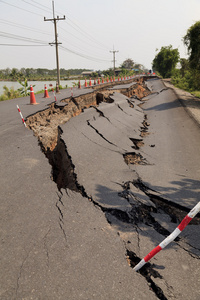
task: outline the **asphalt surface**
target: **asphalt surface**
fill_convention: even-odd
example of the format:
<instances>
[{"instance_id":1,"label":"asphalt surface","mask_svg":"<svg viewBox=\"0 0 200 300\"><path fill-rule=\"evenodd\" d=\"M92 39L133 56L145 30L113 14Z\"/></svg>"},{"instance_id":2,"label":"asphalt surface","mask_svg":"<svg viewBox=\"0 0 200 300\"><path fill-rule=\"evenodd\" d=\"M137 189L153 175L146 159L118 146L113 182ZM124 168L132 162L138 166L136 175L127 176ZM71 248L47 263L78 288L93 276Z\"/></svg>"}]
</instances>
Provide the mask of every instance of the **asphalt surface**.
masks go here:
<instances>
[{"instance_id":1,"label":"asphalt surface","mask_svg":"<svg viewBox=\"0 0 200 300\"><path fill-rule=\"evenodd\" d=\"M48 104L54 101L53 94L49 100L37 95L39 105L29 106L29 98L16 99L0 103L1 170L0 168L1 192L0 228L1 244L0 299L143 299L163 299L176 298L199 299L199 225L190 225L180 241L160 253L151 263L153 267L158 273L152 279L155 285L163 291L165 298L159 298L145 277L133 271L127 261L127 250L132 251L141 259L160 242L164 239L164 235L155 230L155 226L142 221L132 224L129 219L136 206L136 200L148 207L156 207L152 200L131 182L137 181L139 176L146 185L153 188L165 198L189 208L198 201L199 185L199 154L193 148L199 149L199 128L187 114L170 90L163 90L161 80L148 82L149 87L157 94L152 94L143 106L144 111L137 105L141 102L135 99L130 99L134 107L130 106L127 98L118 93L112 95L113 103L101 103L97 110L93 107L63 125L61 138L64 142L76 175L77 186L84 189L84 193L73 191L69 189L58 191L56 184L51 179L51 167L41 150L33 133L22 125L16 106L18 103L25 118L39 111L46 109ZM171 216L159 210L150 214L163 227L171 232L178 224L171 222ZM144 146L138 150L134 149L132 139L141 139L140 134L146 112L148 118L150 134L144 138ZM149 164L137 165L126 165L123 155L132 152L141 153ZM130 182L129 194L125 195L124 184ZM67 95L62 91L57 97L58 103ZM86 93L85 89L73 92Z\"/></svg>"},{"instance_id":2,"label":"asphalt surface","mask_svg":"<svg viewBox=\"0 0 200 300\"><path fill-rule=\"evenodd\" d=\"M68 191L63 193L58 192L57 186L51 179L51 167L38 145L37 139L30 130L26 129L21 122L16 106L18 104L23 114L24 118L46 108L49 102L54 102L52 94L50 99L44 99L40 96L35 96L39 105L29 106L29 98L15 99L0 103L1 125L1 149L0 153L1 165L0 171L1 185L1 205L0 216L1 248L0 299L132 299L145 299L150 290L144 278L132 271L127 262L125 249L122 241L108 223L103 213L79 193ZM156 299L154 293L150 292L149 299ZM58 94L57 100L63 99L66 95Z\"/></svg>"},{"instance_id":3,"label":"asphalt surface","mask_svg":"<svg viewBox=\"0 0 200 300\"><path fill-rule=\"evenodd\" d=\"M166 88L160 80L155 80L150 82L152 83L152 89L157 93L147 96L148 99L143 106L144 111L148 116L148 122L150 123L149 134L145 139L145 144L141 151L149 163L145 168L138 166L137 171L144 182L149 183L151 188L161 193L163 197L183 205L187 207L191 208L197 203L200 190L200 132L199 127L190 116L184 108L173 91Z\"/></svg>"}]
</instances>

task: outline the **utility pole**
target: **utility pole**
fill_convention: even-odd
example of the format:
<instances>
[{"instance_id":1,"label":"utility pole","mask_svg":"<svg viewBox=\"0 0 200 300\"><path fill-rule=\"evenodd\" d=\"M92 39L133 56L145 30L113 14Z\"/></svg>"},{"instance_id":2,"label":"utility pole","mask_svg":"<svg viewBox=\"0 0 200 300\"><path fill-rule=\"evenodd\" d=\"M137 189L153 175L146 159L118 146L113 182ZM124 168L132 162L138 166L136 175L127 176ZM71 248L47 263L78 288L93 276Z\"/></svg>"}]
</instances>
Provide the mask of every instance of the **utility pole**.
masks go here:
<instances>
[{"instance_id":1,"label":"utility pole","mask_svg":"<svg viewBox=\"0 0 200 300\"><path fill-rule=\"evenodd\" d=\"M59 18L59 17L58 15L56 19L55 17L54 6L54 1L52 1L53 15L53 19L46 19L46 17L44 17L44 21L53 21L54 23L55 38L55 42L53 43L48 43L51 45L55 45L56 49L56 57L57 73L57 81L56 92L59 92L60 78L59 60L58 49L58 45L62 43L60 43L58 42L57 25L57 21L61 20L65 20L65 16L62 17L64 18Z\"/></svg>"},{"instance_id":2,"label":"utility pole","mask_svg":"<svg viewBox=\"0 0 200 300\"><path fill-rule=\"evenodd\" d=\"M112 51L109 52L113 53L113 65L114 77L115 75L115 61L116 61L115 57L115 53L120 52L115 50L114 51L114 46Z\"/></svg>"}]
</instances>

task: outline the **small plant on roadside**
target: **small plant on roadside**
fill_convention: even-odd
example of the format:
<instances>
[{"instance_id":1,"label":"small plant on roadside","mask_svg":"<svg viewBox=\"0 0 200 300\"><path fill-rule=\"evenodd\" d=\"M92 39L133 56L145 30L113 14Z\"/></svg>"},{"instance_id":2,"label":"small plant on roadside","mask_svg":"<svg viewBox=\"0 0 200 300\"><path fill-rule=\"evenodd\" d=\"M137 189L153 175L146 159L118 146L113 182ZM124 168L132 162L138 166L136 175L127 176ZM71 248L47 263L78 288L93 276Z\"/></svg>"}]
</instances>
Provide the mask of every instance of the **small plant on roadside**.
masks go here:
<instances>
[{"instance_id":1,"label":"small plant on roadside","mask_svg":"<svg viewBox=\"0 0 200 300\"><path fill-rule=\"evenodd\" d=\"M73 86L74 87L78 87L78 83L74 82L72 82Z\"/></svg>"},{"instance_id":2,"label":"small plant on roadside","mask_svg":"<svg viewBox=\"0 0 200 300\"><path fill-rule=\"evenodd\" d=\"M28 79L26 78L25 78L23 83L21 80L18 80L18 81L22 87L17 90L20 92L21 96L29 96L30 94L30 87L32 87L28 85ZM34 84L33 87L35 86Z\"/></svg>"}]
</instances>

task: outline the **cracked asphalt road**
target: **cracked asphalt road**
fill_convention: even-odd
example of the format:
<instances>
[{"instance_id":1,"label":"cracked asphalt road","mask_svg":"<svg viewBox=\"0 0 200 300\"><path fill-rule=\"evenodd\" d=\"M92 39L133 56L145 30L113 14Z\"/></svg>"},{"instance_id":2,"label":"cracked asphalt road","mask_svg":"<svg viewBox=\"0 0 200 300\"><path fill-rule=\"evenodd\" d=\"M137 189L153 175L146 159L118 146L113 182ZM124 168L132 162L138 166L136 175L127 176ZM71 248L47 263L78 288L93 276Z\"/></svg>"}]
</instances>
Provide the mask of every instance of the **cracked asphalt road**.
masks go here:
<instances>
[{"instance_id":1,"label":"cracked asphalt road","mask_svg":"<svg viewBox=\"0 0 200 300\"><path fill-rule=\"evenodd\" d=\"M183 108L172 91L165 88L159 79L148 83L156 92L148 96L143 106L149 125L148 135L143 138L144 146L135 152L141 153L148 163L142 164L125 165L122 154L133 151L133 144L130 139L139 139L144 118L144 113L139 107L131 109L125 96L115 93L112 97L115 102L108 104L103 103L98 106L99 114L95 109L91 108L77 118L72 119L62 127L63 132L62 136L75 167L74 171L77 175L78 183L84 187L88 198L93 199L93 203L104 212L108 221L120 236L127 250L142 258L174 230L188 210L198 202L200 165L199 164L199 129ZM160 273L152 280L156 285L157 292L156 296L160 299L176 298L180 299L184 296L191 297L191 289L193 294L191 299L198 299L199 292L198 281L200 245L199 240L199 225L190 225L176 242L167 248L158 258L152 259L152 266ZM147 187L147 191L153 189L155 194L159 199L159 203L153 200L151 196L145 197L149 193L143 193L133 183L139 178ZM131 186L125 190L127 194L123 194L124 184L129 182ZM141 210L137 211L137 201L144 203ZM170 212L164 208L164 203L172 208ZM188 288L186 281L191 282L194 288ZM162 295L157 291L162 289ZM151 208L146 210L146 205Z\"/></svg>"},{"instance_id":2,"label":"cracked asphalt road","mask_svg":"<svg viewBox=\"0 0 200 300\"><path fill-rule=\"evenodd\" d=\"M66 162L76 189L58 188L54 182L50 180L51 167L38 145L37 139L14 118L12 112L12 102L7 104L11 109L11 114L7 119L10 125L2 124L1 139L5 142L1 153L1 221L0 225L1 243L0 299L111 299L115 300L144 299L199 299L199 256L200 252L199 237L199 219L187 227L178 240L161 252L139 273L135 273L131 268L170 233L179 224L179 218L187 214L187 210L198 200L199 174L191 171L188 179L184 160L178 163L168 156L164 158L166 173L161 170L165 149L176 152L173 147L176 141L174 126L168 134L168 140L160 135L163 129L170 125L191 124L188 131L198 135L198 130L194 129L192 121L182 110L171 91L165 89L160 80L149 82L154 94L148 96L149 100L143 105L144 111L138 105L142 101L115 93L111 97L115 102L99 104L98 109L92 106L60 127L59 137L62 142L57 147L61 147L59 155L53 154L60 164ZM124 154L133 152L142 155L148 163L139 165L124 162ZM182 151L186 148L188 141L180 126L177 130ZM187 192L177 189L177 177L187 184L182 186ZM137 139L145 144L138 147L134 146ZM193 148L199 146L193 137ZM174 159L181 159L182 155L175 154ZM171 178L170 167L175 178ZM176 199L168 196L179 195ZM144 137L140 137L142 132L146 133ZM170 111L167 117L163 114ZM166 189L170 186L170 194ZM171 135L174 143L170 142ZM176 174L175 167L179 168ZM184 119L179 119L182 114Z\"/></svg>"},{"instance_id":3,"label":"cracked asphalt road","mask_svg":"<svg viewBox=\"0 0 200 300\"><path fill-rule=\"evenodd\" d=\"M145 144L142 148L142 153L149 162L149 166L143 167L137 166L137 171L144 182L148 183L148 186L161 193L162 197L187 207L191 209L197 203L200 190L200 156L199 152L200 146L200 132L199 128L192 118L188 114L172 90L164 88L162 81L158 80L149 81L154 91L158 91L158 94L148 95L148 99L142 107L147 115L150 124L149 131L149 135L145 137Z\"/></svg>"}]
</instances>

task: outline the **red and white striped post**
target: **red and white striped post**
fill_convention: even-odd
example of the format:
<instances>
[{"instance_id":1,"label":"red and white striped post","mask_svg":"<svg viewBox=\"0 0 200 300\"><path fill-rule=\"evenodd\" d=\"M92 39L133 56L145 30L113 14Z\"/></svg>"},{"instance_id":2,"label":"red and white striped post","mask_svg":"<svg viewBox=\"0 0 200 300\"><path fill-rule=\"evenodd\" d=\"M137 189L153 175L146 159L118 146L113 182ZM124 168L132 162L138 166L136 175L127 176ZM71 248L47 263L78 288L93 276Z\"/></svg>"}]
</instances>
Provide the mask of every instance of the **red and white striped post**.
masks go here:
<instances>
[{"instance_id":1,"label":"red and white striped post","mask_svg":"<svg viewBox=\"0 0 200 300\"><path fill-rule=\"evenodd\" d=\"M21 118L23 123L26 128L27 126L25 122L22 114L18 105L16 105Z\"/></svg>"},{"instance_id":2,"label":"red and white striped post","mask_svg":"<svg viewBox=\"0 0 200 300\"><path fill-rule=\"evenodd\" d=\"M160 251L163 249L177 237L184 229L189 223L196 215L200 210L200 201L187 215L182 221L176 229L166 238L156 247L146 256L134 267L134 270L137 271L141 268L154 256Z\"/></svg>"},{"instance_id":3,"label":"red and white striped post","mask_svg":"<svg viewBox=\"0 0 200 300\"><path fill-rule=\"evenodd\" d=\"M57 101L55 92L53 88L52 89L54 96L55 101Z\"/></svg>"}]
</instances>

